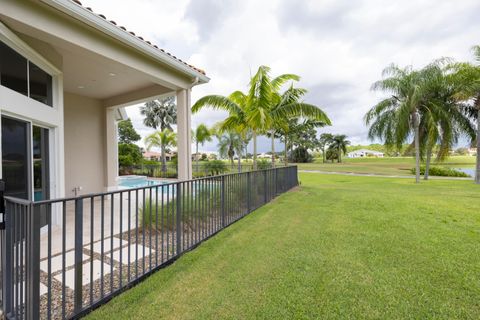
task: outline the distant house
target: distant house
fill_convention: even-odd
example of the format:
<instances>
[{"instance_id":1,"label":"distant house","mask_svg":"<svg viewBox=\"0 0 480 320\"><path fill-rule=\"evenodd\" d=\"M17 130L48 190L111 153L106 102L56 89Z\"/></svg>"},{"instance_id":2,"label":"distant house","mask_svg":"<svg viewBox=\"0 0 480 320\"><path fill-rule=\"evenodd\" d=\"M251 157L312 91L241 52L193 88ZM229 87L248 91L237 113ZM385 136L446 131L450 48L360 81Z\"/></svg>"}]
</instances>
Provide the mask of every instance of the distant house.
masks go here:
<instances>
[{"instance_id":1,"label":"distant house","mask_svg":"<svg viewBox=\"0 0 480 320\"><path fill-rule=\"evenodd\" d=\"M201 160L204 154L206 155L208 160L215 160L218 158L218 154L219 153L210 151L206 151L204 152L192 153L192 160Z\"/></svg>"},{"instance_id":2,"label":"distant house","mask_svg":"<svg viewBox=\"0 0 480 320\"><path fill-rule=\"evenodd\" d=\"M347 157L349 158L353 158L372 157L384 157L384 153L376 151L365 149L360 149L358 150L357 150L347 153Z\"/></svg>"},{"instance_id":3,"label":"distant house","mask_svg":"<svg viewBox=\"0 0 480 320\"><path fill-rule=\"evenodd\" d=\"M142 154L144 159L155 161L161 161L161 153L157 152L147 151ZM166 161L171 161L172 159L175 155L174 153L166 153Z\"/></svg>"},{"instance_id":4,"label":"distant house","mask_svg":"<svg viewBox=\"0 0 480 320\"><path fill-rule=\"evenodd\" d=\"M468 155L471 156L476 156L477 154L477 149L475 148L469 148L467 152Z\"/></svg>"},{"instance_id":5,"label":"distant house","mask_svg":"<svg viewBox=\"0 0 480 320\"><path fill-rule=\"evenodd\" d=\"M257 158L262 159L270 159L272 158L271 154L263 153L260 154L259 155L258 153Z\"/></svg>"}]
</instances>

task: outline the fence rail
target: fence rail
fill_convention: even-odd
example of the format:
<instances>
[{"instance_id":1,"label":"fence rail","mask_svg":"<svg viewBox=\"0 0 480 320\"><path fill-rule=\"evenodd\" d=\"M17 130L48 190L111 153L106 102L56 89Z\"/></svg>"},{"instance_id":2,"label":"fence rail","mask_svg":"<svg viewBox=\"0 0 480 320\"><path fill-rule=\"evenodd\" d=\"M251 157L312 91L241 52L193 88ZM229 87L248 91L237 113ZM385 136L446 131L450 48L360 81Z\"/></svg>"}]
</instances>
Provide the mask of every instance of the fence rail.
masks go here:
<instances>
[{"instance_id":1,"label":"fence rail","mask_svg":"<svg viewBox=\"0 0 480 320\"><path fill-rule=\"evenodd\" d=\"M160 268L170 263L183 253L193 248L206 239L279 195L298 185L296 166L224 175L103 193L68 198L33 202L5 196L5 229L0 232L2 268L2 301L4 313L7 319L62 319L79 317Z\"/></svg>"},{"instance_id":2,"label":"fence rail","mask_svg":"<svg viewBox=\"0 0 480 320\"><path fill-rule=\"evenodd\" d=\"M159 178L177 178L177 164L169 163L163 169L161 163L156 164L144 164L129 166L120 166L119 170L122 175L142 175ZM194 162L192 165L192 171L194 178L204 177L216 175L209 166L209 162L202 162L198 163ZM253 163L243 163L239 165L236 161L234 164L230 163L226 163L224 168L226 173L239 173L249 171L253 171ZM272 162L259 162L257 168L260 169L269 169L273 168ZM276 161L275 167L281 167L285 166L284 162Z\"/></svg>"}]
</instances>

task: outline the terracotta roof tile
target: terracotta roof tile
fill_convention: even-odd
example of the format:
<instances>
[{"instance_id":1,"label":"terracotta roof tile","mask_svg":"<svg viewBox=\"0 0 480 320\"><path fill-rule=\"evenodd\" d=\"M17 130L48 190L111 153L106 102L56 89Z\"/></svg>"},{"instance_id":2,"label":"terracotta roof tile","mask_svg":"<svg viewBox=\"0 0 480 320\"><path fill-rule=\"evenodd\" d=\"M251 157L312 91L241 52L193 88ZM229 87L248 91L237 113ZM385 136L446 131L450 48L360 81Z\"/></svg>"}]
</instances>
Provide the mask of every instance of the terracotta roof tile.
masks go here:
<instances>
[{"instance_id":1,"label":"terracotta roof tile","mask_svg":"<svg viewBox=\"0 0 480 320\"><path fill-rule=\"evenodd\" d=\"M162 49L141 37L140 36L136 36L134 32L130 31L129 31L123 26L118 26L116 22L112 20L108 20L105 15L101 14L94 13L91 7L84 7L80 1L78 0L69 0L76 4L90 11L105 20L111 24L124 31L127 32L141 40L145 43L162 52L162 53L166 53L169 56L181 63L182 63L192 69L204 75L206 75L205 71L201 69L197 68L192 65L185 62Z\"/></svg>"}]
</instances>

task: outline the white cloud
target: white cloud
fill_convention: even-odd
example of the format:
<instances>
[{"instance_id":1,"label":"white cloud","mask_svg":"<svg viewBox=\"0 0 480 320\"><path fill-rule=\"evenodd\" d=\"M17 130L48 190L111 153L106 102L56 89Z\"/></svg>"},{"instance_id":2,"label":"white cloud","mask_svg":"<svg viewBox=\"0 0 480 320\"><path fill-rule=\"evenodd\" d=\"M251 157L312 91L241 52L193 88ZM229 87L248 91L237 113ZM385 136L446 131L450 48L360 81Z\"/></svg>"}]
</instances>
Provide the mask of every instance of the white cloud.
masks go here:
<instances>
[{"instance_id":1,"label":"white cloud","mask_svg":"<svg viewBox=\"0 0 480 320\"><path fill-rule=\"evenodd\" d=\"M107 0L103 1L83 0L84 4L91 6L97 11L156 43L160 46L206 71L211 80L209 84L196 87L193 92L193 101L206 94L227 94L238 89L245 90L250 75L260 65L265 64L271 67L274 74L289 72L301 75L302 79L299 85L310 90L308 102L321 106L331 117L334 126L320 130L347 134L354 143L367 143L367 130L363 123L363 114L378 100L379 95L370 91L371 83L378 80L384 67L393 62L402 65L412 64L418 68L436 58L447 56L459 60L471 60L470 47L479 43L478 36L480 21L477 17L480 7L478 0L428 0L406 1L361 0L352 2L347 0L303 0L299 1L283 0L259 1L182 0L174 1L136 0L133 11L131 1ZM224 117L222 113L205 110L193 116L193 126L203 122L210 125ZM150 131L142 126L138 111L129 109L127 112L143 135ZM260 150L267 151L269 143L264 139L260 144ZM215 150L214 142L206 145L204 149Z\"/></svg>"}]
</instances>

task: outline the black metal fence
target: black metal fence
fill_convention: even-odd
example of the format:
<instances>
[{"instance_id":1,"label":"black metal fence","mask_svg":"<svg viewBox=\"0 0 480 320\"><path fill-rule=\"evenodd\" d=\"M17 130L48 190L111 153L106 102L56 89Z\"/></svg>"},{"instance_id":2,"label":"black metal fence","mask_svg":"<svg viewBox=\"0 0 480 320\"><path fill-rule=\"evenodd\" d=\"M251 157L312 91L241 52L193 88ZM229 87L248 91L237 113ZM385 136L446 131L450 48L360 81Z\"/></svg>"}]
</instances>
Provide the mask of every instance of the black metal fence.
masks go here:
<instances>
[{"instance_id":1,"label":"black metal fence","mask_svg":"<svg viewBox=\"0 0 480 320\"><path fill-rule=\"evenodd\" d=\"M157 164L144 164L129 166L120 166L119 170L122 175L140 175L159 178L176 178L178 173L177 165L173 163L168 163L163 170L160 162ZM215 175L214 173L208 165L210 163L205 161L197 163L195 161L192 165L192 171L194 178L205 177ZM253 171L253 163L241 163L240 166L237 162L233 163L225 163L225 173L237 173L249 171ZM265 161L257 162L257 168L261 170L273 168L272 163ZM283 162L277 161L274 167L281 167L285 166Z\"/></svg>"},{"instance_id":2,"label":"black metal fence","mask_svg":"<svg viewBox=\"0 0 480 320\"><path fill-rule=\"evenodd\" d=\"M5 229L0 232L2 268L2 301L4 313L7 319L61 319L79 317L160 268L170 263L183 253L193 248L201 242L279 195L298 185L297 166L286 167L217 176L157 185L75 197L35 202L5 197Z\"/></svg>"}]
</instances>

